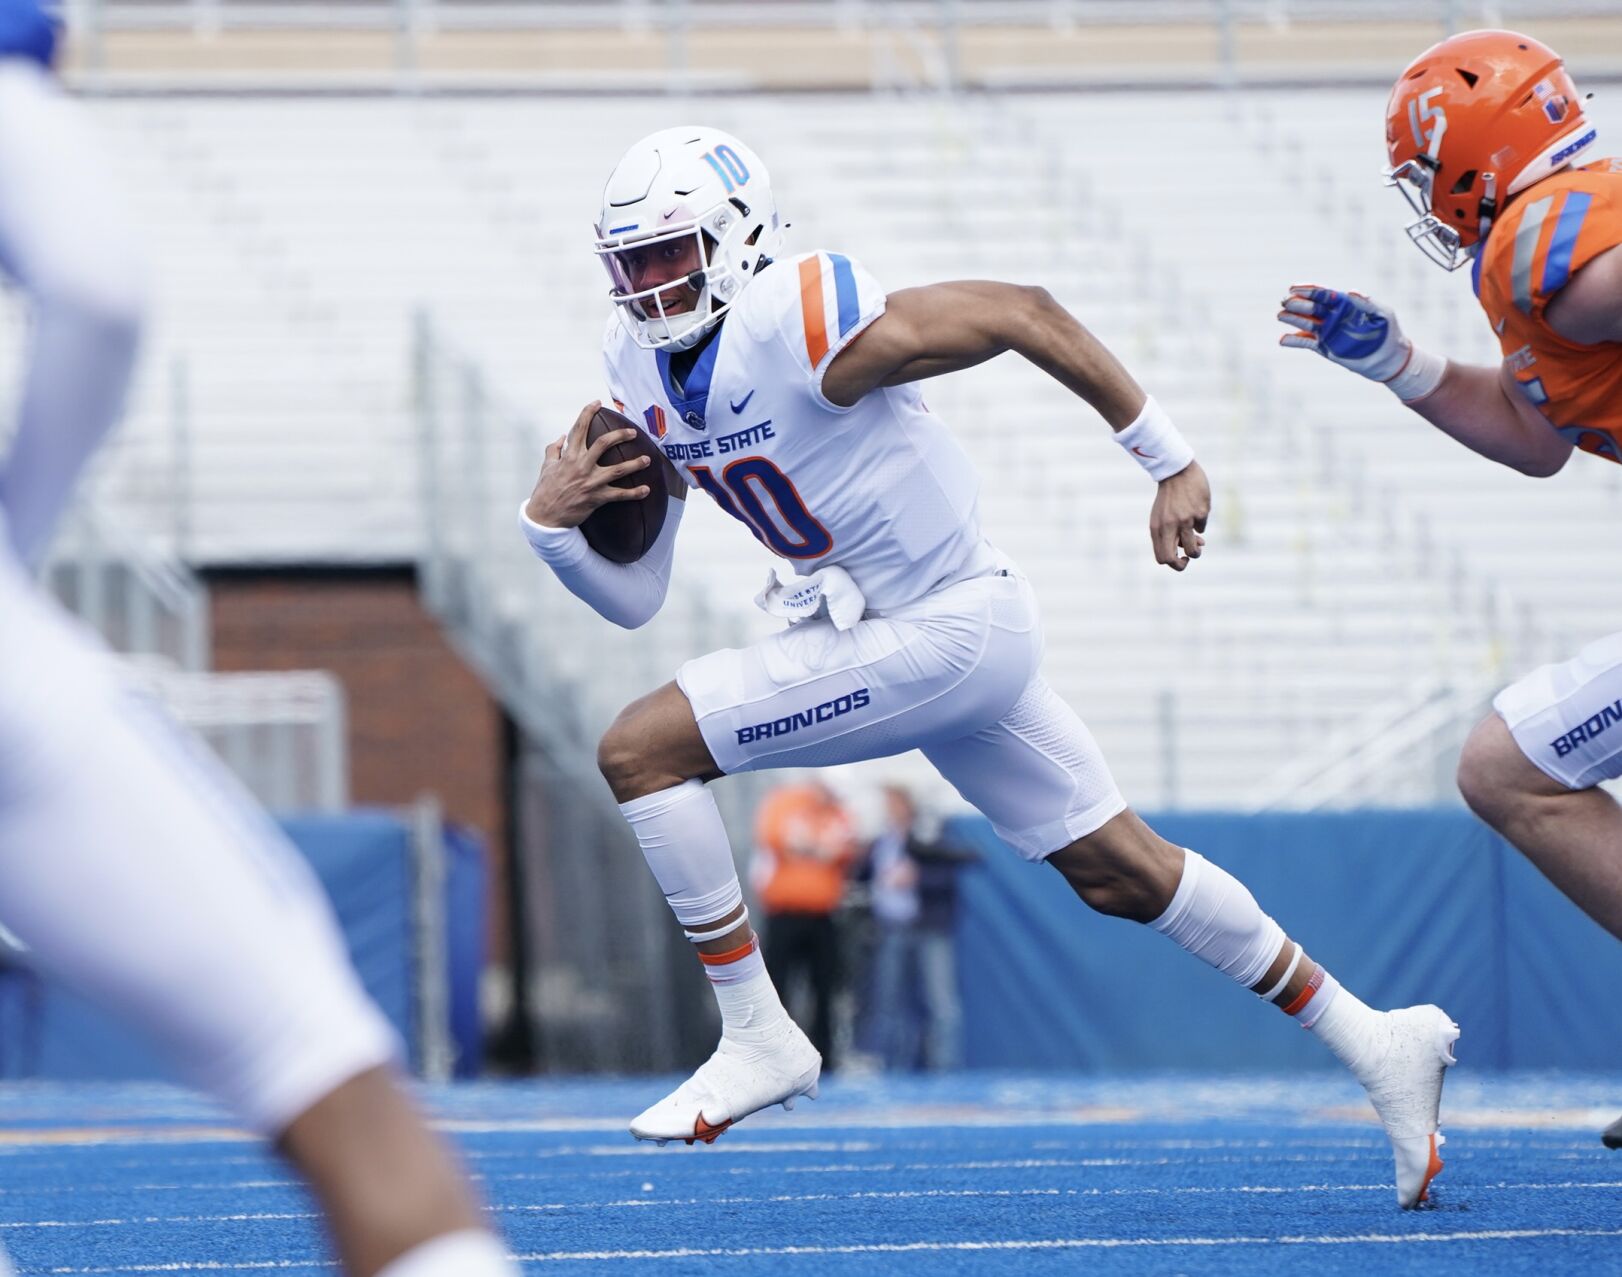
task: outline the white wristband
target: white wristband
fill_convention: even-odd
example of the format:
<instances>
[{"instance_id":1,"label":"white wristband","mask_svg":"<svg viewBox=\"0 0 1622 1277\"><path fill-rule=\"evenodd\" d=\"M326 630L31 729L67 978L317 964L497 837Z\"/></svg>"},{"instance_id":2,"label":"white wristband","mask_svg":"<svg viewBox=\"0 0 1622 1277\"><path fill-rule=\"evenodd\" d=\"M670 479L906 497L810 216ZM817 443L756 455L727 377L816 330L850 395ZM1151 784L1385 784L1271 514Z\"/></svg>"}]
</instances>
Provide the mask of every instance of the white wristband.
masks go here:
<instances>
[{"instance_id":1,"label":"white wristband","mask_svg":"<svg viewBox=\"0 0 1622 1277\"><path fill-rule=\"evenodd\" d=\"M579 528L555 528L536 523L527 515L527 502L520 507L520 523L525 538L536 555L551 565L568 567L579 563L592 551Z\"/></svg>"},{"instance_id":2,"label":"white wristband","mask_svg":"<svg viewBox=\"0 0 1622 1277\"><path fill-rule=\"evenodd\" d=\"M1186 469L1194 460L1194 451L1153 397L1149 396L1137 418L1128 426L1114 435L1114 439L1157 483Z\"/></svg>"},{"instance_id":3,"label":"white wristband","mask_svg":"<svg viewBox=\"0 0 1622 1277\"><path fill-rule=\"evenodd\" d=\"M1397 374L1383 383L1405 403L1413 403L1428 396L1436 390L1446 370L1447 362L1445 357L1434 355L1411 345L1408 359Z\"/></svg>"}]
</instances>

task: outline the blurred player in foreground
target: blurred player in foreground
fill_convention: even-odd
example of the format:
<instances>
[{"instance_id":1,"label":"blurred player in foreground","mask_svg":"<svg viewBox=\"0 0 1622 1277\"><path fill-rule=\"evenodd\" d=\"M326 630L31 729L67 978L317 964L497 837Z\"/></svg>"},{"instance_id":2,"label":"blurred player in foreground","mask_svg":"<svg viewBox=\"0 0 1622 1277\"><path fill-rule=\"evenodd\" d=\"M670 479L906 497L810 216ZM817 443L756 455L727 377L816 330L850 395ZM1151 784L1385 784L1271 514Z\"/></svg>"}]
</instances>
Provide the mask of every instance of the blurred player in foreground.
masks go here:
<instances>
[{"instance_id":1,"label":"blurred player in foreground","mask_svg":"<svg viewBox=\"0 0 1622 1277\"><path fill-rule=\"evenodd\" d=\"M38 561L83 464L121 412L138 344L144 295L138 256L83 120L48 74L56 33L32 0L0 0L0 265L29 298L32 330L15 440L0 461L0 918L28 946L32 963L150 1030L193 1080L213 1091L300 1168L325 1209L345 1270L355 1277L503 1277L514 1272L450 1156L412 1107L393 1071L395 1037L350 970L334 920L312 872L220 766L123 686L114 658L34 587L24 566Z\"/></svg>"},{"instance_id":2,"label":"blurred player in foreground","mask_svg":"<svg viewBox=\"0 0 1622 1277\"><path fill-rule=\"evenodd\" d=\"M1622 463L1622 160L1579 163L1597 136L1558 54L1527 36L1489 29L1456 35L1421 54L1399 77L1387 106L1388 183L1399 187L1419 215L1407 233L1429 256L1449 271L1470 265L1472 284L1505 356L1499 368L1462 365L1419 349L1402 333L1394 313L1360 294L1307 285L1292 287L1279 318L1297 330L1280 338L1390 387L1414 412L1480 455L1537 478L1555 475L1576 449ZM1495 697L1494 713L1476 726L1464 747L1457 776L1464 799L1591 917L1622 939L1622 808L1597 784L1622 776L1622 636L1621 631L1592 643L1569 661L1536 669ZM1609 1147L1622 1147L1621 1118L1604 1135Z\"/></svg>"},{"instance_id":3,"label":"blurred player in foreground","mask_svg":"<svg viewBox=\"0 0 1622 1277\"><path fill-rule=\"evenodd\" d=\"M819 1056L781 1008L749 924L725 831L705 780L744 770L846 763L918 748L1027 860L1051 863L1091 908L1147 924L1310 1027L1366 1087L1395 1147L1399 1203L1416 1205L1436 1171L1438 1099L1458 1028L1435 1006L1373 1012L1311 960L1224 869L1155 835L1125 804L1088 729L1040 677L1041 627L1029 582L981 534L973 467L914 383L1016 350L1102 414L1125 452L1158 483L1149 525L1156 561L1181 572L1201 553L1210 487L1187 442L1115 358L1044 290L991 282L953 282L887 294L857 262L823 251L778 260L781 227L764 164L737 140L710 128L657 132L628 151L606 186L596 249L611 275L618 322L610 322L604 350L611 393L656 439L665 459L801 573L791 584L772 583L759 603L796 623L748 649L719 651L684 664L675 680L626 708L601 741L599 763L655 875L713 982L724 1020L720 1047L692 1078L631 1123L639 1139L708 1139L759 1108L816 1092ZM602 504L648 492L607 486L638 461L598 467L597 457L621 432L585 446L592 404L548 455L523 517L526 536L568 588L619 625L641 625L663 604L683 501L673 500L660 537L643 559L622 567L593 552L577 526Z\"/></svg>"}]
</instances>

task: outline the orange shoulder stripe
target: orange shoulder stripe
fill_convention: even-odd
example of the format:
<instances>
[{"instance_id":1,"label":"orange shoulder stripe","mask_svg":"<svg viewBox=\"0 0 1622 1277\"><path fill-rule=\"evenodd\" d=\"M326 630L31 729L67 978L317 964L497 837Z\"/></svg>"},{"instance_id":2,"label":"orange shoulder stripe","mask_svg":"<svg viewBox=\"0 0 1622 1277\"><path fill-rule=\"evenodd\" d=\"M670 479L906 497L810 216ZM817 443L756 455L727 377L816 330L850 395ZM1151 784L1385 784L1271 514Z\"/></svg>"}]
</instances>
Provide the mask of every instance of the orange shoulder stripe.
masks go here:
<instances>
[{"instance_id":1,"label":"orange shoulder stripe","mask_svg":"<svg viewBox=\"0 0 1622 1277\"><path fill-rule=\"evenodd\" d=\"M822 279L822 257L818 254L801 261L799 266L802 312L807 352L812 369L816 368L828 351Z\"/></svg>"}]
</instances>

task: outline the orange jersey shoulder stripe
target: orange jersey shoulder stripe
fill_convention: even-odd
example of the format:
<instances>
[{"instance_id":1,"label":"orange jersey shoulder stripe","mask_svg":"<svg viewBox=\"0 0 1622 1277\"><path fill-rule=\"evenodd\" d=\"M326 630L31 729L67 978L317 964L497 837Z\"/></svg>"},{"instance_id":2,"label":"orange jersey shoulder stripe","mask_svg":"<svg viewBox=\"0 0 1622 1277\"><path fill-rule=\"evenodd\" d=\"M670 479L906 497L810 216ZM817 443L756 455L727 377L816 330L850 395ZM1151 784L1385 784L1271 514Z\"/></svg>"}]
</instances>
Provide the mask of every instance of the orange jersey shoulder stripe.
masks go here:
<instances>
[{"instance_id":1,"label":"orange jersey shoulder stripe","mask_svg":"<svg viewBox=\"0 0 1622 1277\"><path fill-rule=\"evenodd\" d=\"M799 267L802 313L807 352L811 367L815 369L827 353L829 347L826 331L821 254L801 260Z\"/></svg>"},{"instance_id":2,"label":"orange jersey shoulder stripe","mask_svg":"<svg viewBox=\"0 0 1622 1277\"><path fill-rule=\"evenodd\" d=\"M1622 342L1583 346L1564 339L1547 323L1545 309L1577 272L1596 257L1622 245L1622 161L1607 160L1551 176L1515 198L1492 229L1484 247L1478 282L1478 297L1499 338L1504 363L1525 399L1577 448L1622 462Z\"/></svg>"}]
</instances>

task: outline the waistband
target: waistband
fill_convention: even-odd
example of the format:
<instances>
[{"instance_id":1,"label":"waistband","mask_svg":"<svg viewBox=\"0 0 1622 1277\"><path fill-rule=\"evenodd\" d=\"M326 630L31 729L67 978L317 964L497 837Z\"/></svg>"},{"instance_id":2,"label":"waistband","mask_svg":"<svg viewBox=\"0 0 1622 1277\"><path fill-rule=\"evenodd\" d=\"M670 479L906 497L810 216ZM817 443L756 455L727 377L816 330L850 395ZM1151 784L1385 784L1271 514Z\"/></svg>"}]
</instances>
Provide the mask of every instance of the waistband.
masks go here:
<instances>
[{"instance_id":1,"label":"waistband","mask_svg":"<svg viewBox=\"0 0 1622 1277\"><path fill-rule=\"evenodd\" d=\"M870 609L866 615L882 617L899 614L915 608L944 591L968 582L994 576L1024 577L1015 564L988 541L980 540L960 566L938 580L916 597L905 603L880 609Z\"/></svg>"}]
</instances>

